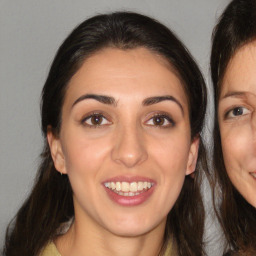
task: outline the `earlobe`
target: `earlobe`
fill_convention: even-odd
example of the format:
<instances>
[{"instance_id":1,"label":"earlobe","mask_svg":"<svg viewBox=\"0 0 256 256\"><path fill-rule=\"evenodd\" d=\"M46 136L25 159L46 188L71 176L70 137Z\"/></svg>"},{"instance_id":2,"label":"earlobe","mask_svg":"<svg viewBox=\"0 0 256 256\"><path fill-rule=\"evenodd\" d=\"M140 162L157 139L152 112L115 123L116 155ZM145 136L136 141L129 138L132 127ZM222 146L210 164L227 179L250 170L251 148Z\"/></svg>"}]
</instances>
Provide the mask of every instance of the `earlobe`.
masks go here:
<instances>
[{"instance_id":1,"label":"earlobe","mask_svg":"<svg viewBox=\"0 0 256 256\"><path fill-rule=\"evenodd\" d=\"M62 148L60 141L60 139L56 137L53 133L51 128L49 126L47 133L47 138L51 153L51 154L56 170L62 174L66 174L65 161Z\"/></svg>"},{"instance_id":2,"label":"earlobe","mask_svg":"<svg viewBox=\"0 0 256 256\"><path fill-rule=\"evenodd\" d=\"M194 173L196 166L198 156L199 144L200 140L199 136L196 136L192 142L190 148L190 150L188 160L187 166L186 175L190 175L190 174Z\"/></svg>"}]
</instances>

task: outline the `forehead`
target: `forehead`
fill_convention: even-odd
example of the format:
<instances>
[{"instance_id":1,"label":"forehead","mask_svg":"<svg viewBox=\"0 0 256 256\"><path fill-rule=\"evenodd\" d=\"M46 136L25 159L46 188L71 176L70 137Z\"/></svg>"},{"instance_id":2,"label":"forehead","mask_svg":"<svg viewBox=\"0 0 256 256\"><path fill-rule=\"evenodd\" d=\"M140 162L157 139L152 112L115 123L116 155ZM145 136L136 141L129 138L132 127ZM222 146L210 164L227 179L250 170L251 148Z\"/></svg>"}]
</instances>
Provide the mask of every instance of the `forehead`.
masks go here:
<instances>
[{"instance_id":1,"label":"forehead","mask_svg":"<svg viewBox=\"0 0 256 256\"><path fill-rule=\"evenodd\" d=\"M256 41L247 44L239 49L231 59L227 67L221 87L221 96L231 91L239 91L237 90L248 92L254 92L256 95Z\"/></svg>"},{"instance_id":2,"label":"forehead","mask_svg":"<svg viewBox=\"0 0 256 256\"><path fill-rule=\"evenodd\" d=\"M122 50L114 48L106 48L97 52L87 59L85 61L81 67L72 78L68 86L66 98L74 98L84 93L99 93L113 96L132 95L144 95L144 97L148 97L154 95L175 93L182 101L186 102L186 96L182 82L172 66L163 57L152 52L144 48L138 48L126 50Z\"/></svg>"}]
</instances>

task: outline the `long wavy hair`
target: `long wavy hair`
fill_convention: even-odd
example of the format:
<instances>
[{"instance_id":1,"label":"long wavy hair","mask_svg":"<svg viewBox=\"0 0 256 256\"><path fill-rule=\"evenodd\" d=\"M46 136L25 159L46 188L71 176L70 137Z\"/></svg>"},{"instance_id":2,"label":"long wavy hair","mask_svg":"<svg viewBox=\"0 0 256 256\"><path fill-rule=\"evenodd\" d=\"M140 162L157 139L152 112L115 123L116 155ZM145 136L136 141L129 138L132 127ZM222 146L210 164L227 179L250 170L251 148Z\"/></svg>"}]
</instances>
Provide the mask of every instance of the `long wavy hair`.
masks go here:
<instances>
[{"instance_id":1,"label":"long wavy hair","mask_svg":"<svg viewBox=\"0 0 256 256\"><path fill-rule=\"evenodd\" d=\"M41 106L42 130L45 142L40 166L33 189L7 230L4 252L5 256L27 255L32 256L38 255L44 246L59 235L59 229L61 225L71 219L74 215L72 192L68 176L59 174L55 169L46 138L47 132L47 126L51 126L57 136L61 126L61 114L63 102L69 81L87 58L103 48L109 47L121 49L133 49L137 47L143 47L166 59L182 81L189 104L190 121L192 138L199 137L203 127L207 99L204 80L195 62L185 47L169 29L155 20L139 14L126 12L117 12L93 17L80 24L67 38L60 47L54 59L42 92ZM204 255L203 245L204 211L200 190L202 171L207 172L206 158L203 142L200 142L198 161L194 177L186 177L180 196L168 216L163 244L163 252L170 237L174 237L179 256L197 256Z\"/></svg>"},{"instance_id":2,"label":"long wavy hair","mask_svg":"<svg viewBox=\"0 0 256 256\"><path fill-rule=\"evenodd\" d=\"M215 113L214 140L214 164L216 184L215 195L217 195L215 204L215 208L225 235L227 239L227 255L256 255L256 209L247 202L240 194L231 182L227 174L224 162L222 151L219 125L218 122L218 106L219 98L222 87L222 82L228 65L231 59L240 48L256 39L256 0L233 0L226 8L219 20L213 32L213 37L211 57L211 73L214 89Z\"/></svg>"}]
</instances>

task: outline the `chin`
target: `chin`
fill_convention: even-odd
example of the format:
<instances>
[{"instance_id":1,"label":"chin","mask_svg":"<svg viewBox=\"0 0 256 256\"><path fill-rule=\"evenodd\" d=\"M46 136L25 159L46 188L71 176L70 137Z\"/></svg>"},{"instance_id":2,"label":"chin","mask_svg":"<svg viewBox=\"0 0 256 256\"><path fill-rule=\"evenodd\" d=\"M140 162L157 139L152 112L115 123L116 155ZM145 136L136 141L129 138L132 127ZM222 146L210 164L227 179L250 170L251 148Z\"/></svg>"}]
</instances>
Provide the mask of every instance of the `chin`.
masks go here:
<instances>
[{"instance_id":1,"label":"chin","mask_svg":"<svg viewBox=\"0 0 256 256\"><path fill-rule=\"evenodd\" d=\"M142 236L152 231L158 227L160 227L163 222L160 221L158 222L155 221L155 225L153 220L145 222L145 218L144 220L135 220L128 218L127 219L113 223L114 224L107 228L110 232L118 236L127 237L133 237ZM164 225L165 227L165 223L164 221Z\"/></svg>"}]
</instances>

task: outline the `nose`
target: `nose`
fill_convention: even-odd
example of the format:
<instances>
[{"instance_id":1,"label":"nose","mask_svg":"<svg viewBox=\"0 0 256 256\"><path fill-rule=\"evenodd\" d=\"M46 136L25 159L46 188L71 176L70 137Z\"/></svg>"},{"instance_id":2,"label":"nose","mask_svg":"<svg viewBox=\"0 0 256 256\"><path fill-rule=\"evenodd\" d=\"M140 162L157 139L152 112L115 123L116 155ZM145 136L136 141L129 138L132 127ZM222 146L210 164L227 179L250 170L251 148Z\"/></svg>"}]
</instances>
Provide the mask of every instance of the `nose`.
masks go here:
<instances>
[{"instance_id":1,"label":"nose","mask_svg":"<svg viewBox=\"0 0 256 256\"><path fill-rule=\"evenodd\" d=\"M148 158L148 154L146 149L145 140L142 138L144 137L142 133L143 133L135 124L134 127L129 126L125 125L127 126L120 127L115 135L116 135L114 143L114 146L112 150L112 160L119 164L121 164L128 168L131 168L141 164L142 163Z\"/></svg>"}]
</instances>

